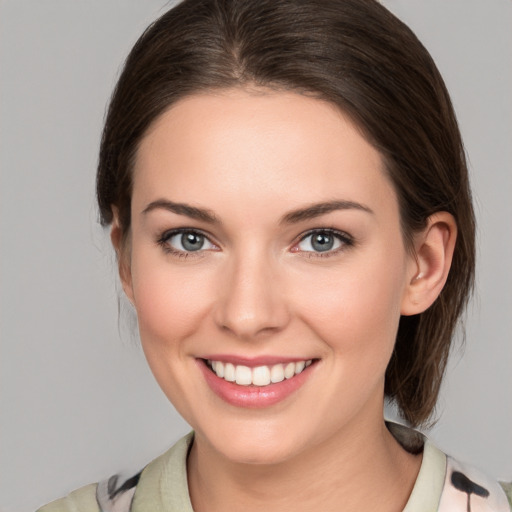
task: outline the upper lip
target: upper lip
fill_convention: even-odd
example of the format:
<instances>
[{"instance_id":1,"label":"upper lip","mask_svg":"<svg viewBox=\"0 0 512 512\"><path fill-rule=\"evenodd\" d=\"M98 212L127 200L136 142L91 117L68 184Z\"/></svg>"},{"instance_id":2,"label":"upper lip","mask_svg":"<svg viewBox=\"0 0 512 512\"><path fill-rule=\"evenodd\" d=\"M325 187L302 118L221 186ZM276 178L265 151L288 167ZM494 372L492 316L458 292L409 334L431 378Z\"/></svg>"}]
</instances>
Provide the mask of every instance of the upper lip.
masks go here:
<instances>
[{"instance_id":1,"label":"upper lip","mask_svg":"<svg viewBox=\"0 0 512 512\"><path fill-rule=\"evenodd\" d=\"M235 365L241 365L249 367L270 366L282 363L283 364L294 362L306 361L316 358L308 357L301 357L279 356L267 355L255 357L249 357L230 354L209 354L200 358L212 361L220 361L226 363L231 363Z\"/></svg>"}]
</instances>

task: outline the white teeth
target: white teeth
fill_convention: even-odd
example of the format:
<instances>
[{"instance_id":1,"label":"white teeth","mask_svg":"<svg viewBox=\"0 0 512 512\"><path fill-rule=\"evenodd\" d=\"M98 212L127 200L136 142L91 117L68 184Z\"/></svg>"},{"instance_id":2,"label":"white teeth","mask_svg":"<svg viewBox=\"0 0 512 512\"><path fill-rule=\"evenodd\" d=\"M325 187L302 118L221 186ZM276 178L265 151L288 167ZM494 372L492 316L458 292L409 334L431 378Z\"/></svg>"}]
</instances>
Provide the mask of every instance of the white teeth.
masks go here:
<instances>
[{"instance_id":1,"label":"white teeth","mask_svg":"<svg viewBox=\"0 0 512 512\"><path fill-rule=\"evenodd\" d=\"M289 379L295 375L295 363L291 362L292 363L288 363L284 369L284 375L286 379Z\"/></svg>"},{"instance_id":2,"label":"white teeth","mask_svg":"<svg viewBox=\"0 0 512 512\"><path fill-rule=\"evenodd\" d=\"M271 383L271 374L270 369L266 366L261 366L259 367L253 368L252 373L252 383L257 386L265 386Z\"/></svg>"},{"instance_id":3,"label":"white teeth","mask_svg":"<svg viewBox=\"0 0 512 512\"><path fill-rule=\"evenodd\" d=\"M226 363L224 367L224 378L226 381L233 382L235 381L235 366L231 363Z\"/></svg>"},{"instance_id":4,"label":"white teeth","mask_svg":"<svg viewBox=\"0 0 512 512\"><path fill-rule=\"evenodd\" d=\"M235 380L237 384L247 386L252 383L252 373L250 368L246 366L237 365L235 369Z\"/></svg>"},{"instance_id":5,"label":"white teeth","mask_svg":"<svg viewBox=\"0 0 512 512\"><path fill-rule=\"evenodd\" d=\"M261 387L266 386L272 383L277 383L290 378L301 373L306 368L312 364L312 360L306 360L284 364L277 364L270 366L260 366L252 368L242 365L236 365L219 361L208 360L207 362L217 376L231 382L235 382L239 385L246 386L252 385Z\"/></svg>"},{"instance_id":6,"label":"white teeth","mask_svg":"<svg viewBox=\"0 0 512 512\"><path fill-rule=\"evenodd\" d=\"M214 360L214 363L216 363L214 368L213 368L215 372L219 377L223 378L225 373L225 364L219 361L215 362Z\"/></svg>"},{"instance_id":7,"label":"white teeth","mask_svg":"<svg viewBox=\"0 0 512 512\"><path fill-rule=\"evenodd\" d=\"M272 383L277 383L283 381L285 377L284 376L284 368L282 364L277 364L272 367L270 371L270 379Z\"/></svg>"}]
</instances>

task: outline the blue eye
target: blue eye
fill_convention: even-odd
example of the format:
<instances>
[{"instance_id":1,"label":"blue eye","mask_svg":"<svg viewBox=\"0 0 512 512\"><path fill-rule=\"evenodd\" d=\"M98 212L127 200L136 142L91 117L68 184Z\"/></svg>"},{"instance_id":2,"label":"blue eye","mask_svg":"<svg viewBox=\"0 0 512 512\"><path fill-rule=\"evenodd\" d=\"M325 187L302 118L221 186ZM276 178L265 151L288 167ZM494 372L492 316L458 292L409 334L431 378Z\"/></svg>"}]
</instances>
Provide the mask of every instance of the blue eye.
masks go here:
<instances>
[{"instance_id":1,"label":"blue eye","mask_svg":"<svg viewBox=\"0 0 512 512\"><path fill-rule=\"evenodd\" d=\"M158 242L167 250L172 253L189 253L212 249L216 246L211 243L205 235L197 231L191 230L185 230L176 230L165 233Z\"/></svg>"},{"instance_id":2,"label":"blue eye","mask_svg":"<svg viewBox=\"0 0 512 512\"><path fill-rule=\"evenodd\" d=\"M352 239L344 233L331 230L315 230L304 236L297 245L298 250L305 252L320 253L326 253L325 255L336 253L345 246L349 246L353 245Z\"/></svg>"}]
</instances>

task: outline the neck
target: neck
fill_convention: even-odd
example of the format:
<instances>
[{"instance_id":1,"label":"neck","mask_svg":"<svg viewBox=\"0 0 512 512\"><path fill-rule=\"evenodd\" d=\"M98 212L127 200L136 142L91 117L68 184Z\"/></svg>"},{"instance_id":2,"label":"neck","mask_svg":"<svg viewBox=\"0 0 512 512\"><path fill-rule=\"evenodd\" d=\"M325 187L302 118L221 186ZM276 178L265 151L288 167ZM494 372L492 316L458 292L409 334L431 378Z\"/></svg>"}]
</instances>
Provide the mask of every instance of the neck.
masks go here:
<instances>
[{"instance_id":1,"label":"neck","mask_svg":"<svg viewBox=\"0 0 512 512\"><path fill-rule=\"evenodd\" d=\"M301 453L293 459L274 464L242 464L228 460L216 451L197 435L189 457L188 464L189 489L195 512L214 512L227 509L251 511L272 510L302 512L314 510L339 511L342 503L344 512L385 511L402 510L411 492L421 464L421 458L407 453L392 436L381 419L366 426L347 426L328 439Z\"/></svg>"}]
</instances>

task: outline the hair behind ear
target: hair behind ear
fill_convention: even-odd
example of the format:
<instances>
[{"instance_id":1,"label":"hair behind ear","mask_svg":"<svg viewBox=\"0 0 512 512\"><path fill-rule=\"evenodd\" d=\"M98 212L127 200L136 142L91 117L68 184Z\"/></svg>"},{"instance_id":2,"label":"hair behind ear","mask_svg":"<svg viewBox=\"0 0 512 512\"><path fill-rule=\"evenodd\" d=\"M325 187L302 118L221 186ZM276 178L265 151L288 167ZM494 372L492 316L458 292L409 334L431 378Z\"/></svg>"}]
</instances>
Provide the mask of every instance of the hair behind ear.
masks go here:
<instances>
[{"instance_id":1,"label":"hair behind ear","mask_svg":"<svg viewBox=\"0 0 512 512\"><path fill-rule=\"evenodd\" d=\"M431 415L435 407L450 350L453 333L459 316L468 298L453 293L454 286L472 286L472 272L467 278L467 282L458 283L459 273L450 273L456 246L458 229L454 217L446 212L439 212L428 218L426 228L415 236L414 241L417 266L417 275L412 275L404 302L394 351L386 372L385 394L398 405L403 417L413 425L424 424ZM447 320L440 322L440 317Z\"/></svg>"}]
</instances>

